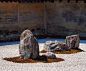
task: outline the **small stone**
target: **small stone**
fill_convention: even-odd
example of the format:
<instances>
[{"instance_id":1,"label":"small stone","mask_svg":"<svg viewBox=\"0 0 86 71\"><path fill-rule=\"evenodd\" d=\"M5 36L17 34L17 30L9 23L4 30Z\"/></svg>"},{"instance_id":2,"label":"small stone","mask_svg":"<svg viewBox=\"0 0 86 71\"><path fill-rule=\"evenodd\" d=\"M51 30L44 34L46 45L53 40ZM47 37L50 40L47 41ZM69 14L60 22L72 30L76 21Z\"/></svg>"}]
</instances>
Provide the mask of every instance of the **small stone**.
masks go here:
<instances>
[{"instance_id":1,"label":"small stone","mask_svg":"<svg viewBox=\"0 0 86 71\"><path fill-rule=\"evenodd\" d=\"M46 56L50 57L54 59L56 59L56 55L52 52L47 52L41 56Z\"/></svg>"},{"instance_id":2,"label":"small stone","mask_svg":"<svg viewBox=\"0 0 86 71\"><path fill-rule=\"evenodd\" d=\"M19 50L21 60L22 59L27 59L32 58L33 59L39 57L39 47L37 39L35 38L30 30L27 30L23 31L23 32L20 37Z\"/></svg>"}]
</instances>

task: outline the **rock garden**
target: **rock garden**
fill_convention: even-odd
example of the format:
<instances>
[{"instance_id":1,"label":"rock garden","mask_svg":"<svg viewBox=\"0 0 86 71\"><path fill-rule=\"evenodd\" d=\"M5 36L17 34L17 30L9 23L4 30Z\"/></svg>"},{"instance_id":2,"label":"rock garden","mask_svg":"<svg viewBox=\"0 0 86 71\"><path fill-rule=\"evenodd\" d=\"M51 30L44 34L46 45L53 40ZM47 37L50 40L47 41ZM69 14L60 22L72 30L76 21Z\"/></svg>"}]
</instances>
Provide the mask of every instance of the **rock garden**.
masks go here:
<instances>
[{"instance_id":1,"label":"rock garden","mask_svg":"<svg viewBox=\"0 0 86 71\"><path fill-rule=\"evenodd\" d=\"M45 43L42 51L39 51L39 46L38 42L36 38L32 33L30 30L27 30L23 31L20 37L19 50L19 52L20 56L7 58L8 57L2 59L4 59L5 60L17 63L34 63L41 62L48 63L55 62L64 61L64 59L60 58L57 57L56 54L70 54L80 52L82 52L81 48L80 50L79 47L79 41L80 43L79 35L75 35L67 36L65 40L67 42L65 43L64 43L60 41L57 40L53 41L46 41ZM40 54L40 53L45 53L41 55Z\"/></svg>"}]
</instances>

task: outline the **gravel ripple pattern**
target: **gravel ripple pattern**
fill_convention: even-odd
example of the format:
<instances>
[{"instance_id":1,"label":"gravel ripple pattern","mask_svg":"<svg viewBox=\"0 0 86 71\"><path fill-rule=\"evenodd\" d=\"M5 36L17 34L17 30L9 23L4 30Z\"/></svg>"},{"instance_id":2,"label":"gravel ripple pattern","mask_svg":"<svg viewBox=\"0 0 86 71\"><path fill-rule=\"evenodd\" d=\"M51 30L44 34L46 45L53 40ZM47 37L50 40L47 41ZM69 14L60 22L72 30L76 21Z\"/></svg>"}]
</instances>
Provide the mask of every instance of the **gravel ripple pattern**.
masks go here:
<instances>
[{"instance_id":1,"label":"gravel ripple pattern","mask_svg":"<svg viewBox=\"0 0 86 71\"><path fill-rule=\"evenodd\" d=\"M83 52L82 52L71 54L56 54L57 57L62 58L66 61L57 62L49 63L15 63L3 60L3 58L8 57L14 57L19 56L19 46L18 48L19 45L18 44L14 45L12 45L0 46L0 71L86 71L86 44L82 43L81 42L79 48L85 51ZM40 51L43 49L44 43L40 43L39 45ZM43 53L40 53L41 56Z\"/></svg>"}]
</instances>

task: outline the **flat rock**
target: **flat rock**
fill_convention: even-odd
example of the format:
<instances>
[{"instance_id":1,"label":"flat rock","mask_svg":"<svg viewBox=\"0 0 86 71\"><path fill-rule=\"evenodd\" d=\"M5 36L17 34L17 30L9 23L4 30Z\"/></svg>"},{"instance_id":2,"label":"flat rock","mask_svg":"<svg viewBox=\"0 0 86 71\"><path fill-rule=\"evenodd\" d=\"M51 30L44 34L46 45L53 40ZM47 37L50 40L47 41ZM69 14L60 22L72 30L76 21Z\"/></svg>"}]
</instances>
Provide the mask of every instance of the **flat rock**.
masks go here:
<instances>
[{"instance_id":1,"label":"flat rock","mask_svg":"<svg viewBox=\"0 0 86 71\"><path fill-rule=\"evenodd\" d=\"M67 44L64 43L59 41L46 41L44 45L44 49L42 49L49 52L50 51L59 51L70 50Z\"/></svg>"}]
</instances>

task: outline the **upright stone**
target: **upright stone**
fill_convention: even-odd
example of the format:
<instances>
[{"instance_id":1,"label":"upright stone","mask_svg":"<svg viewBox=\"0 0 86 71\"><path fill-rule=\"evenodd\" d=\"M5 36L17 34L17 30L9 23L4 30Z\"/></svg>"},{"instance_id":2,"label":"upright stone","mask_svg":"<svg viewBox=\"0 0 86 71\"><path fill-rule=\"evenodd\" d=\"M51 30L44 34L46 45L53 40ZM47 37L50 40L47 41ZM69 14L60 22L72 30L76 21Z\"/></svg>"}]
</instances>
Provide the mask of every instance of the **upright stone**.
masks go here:
<instances>
[{"instance_id":1,"label":"upright stone","mask_svg":"<svg viewBox=\"0 0 86 71\"><path fill-rule=\"evenodd\" d=\"M39 47L37 39L36 39L30 30L27 30L23 31L23 32L20 37L19 50L21 60L22 59L27 59L32 58L33 59L39 57Z\"/></svg>"},{"instance_id":2,"label":"upright stone","mask_svg":"<svg viewBox=\"0 0 86 71\"><path fill-rule=\"evenodd\" d=\"M80 43L79 35L70 35L72 36L67 36L66 39L66 43L68 46L69 47L71 48L69 49L73 48L74 49L79 47L79 41Z\"/></svg>"}]
</instances>

